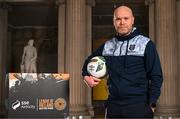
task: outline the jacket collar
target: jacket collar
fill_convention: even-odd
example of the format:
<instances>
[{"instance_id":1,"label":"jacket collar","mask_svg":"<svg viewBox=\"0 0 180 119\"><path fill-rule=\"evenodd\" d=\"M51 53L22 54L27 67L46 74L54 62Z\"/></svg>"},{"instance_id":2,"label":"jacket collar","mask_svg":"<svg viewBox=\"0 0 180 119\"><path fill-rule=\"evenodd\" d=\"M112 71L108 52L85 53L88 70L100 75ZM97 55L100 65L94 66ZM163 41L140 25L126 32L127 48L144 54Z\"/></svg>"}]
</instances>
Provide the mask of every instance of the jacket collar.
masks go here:
<instances>
[{"instance_id":1,"label":"jacket collar","mask_svg":"<svg viewBox=\"0 0 180 119\"><path fill-rule=\"evenodd\" d=\"M139 35L139 32L136 27L133 27L133 28L130 34L126 36L121 36L118 34L115 35L115 38L119 41L124 41L129 40L138 35Z\"/></svg>"}]
</instances>

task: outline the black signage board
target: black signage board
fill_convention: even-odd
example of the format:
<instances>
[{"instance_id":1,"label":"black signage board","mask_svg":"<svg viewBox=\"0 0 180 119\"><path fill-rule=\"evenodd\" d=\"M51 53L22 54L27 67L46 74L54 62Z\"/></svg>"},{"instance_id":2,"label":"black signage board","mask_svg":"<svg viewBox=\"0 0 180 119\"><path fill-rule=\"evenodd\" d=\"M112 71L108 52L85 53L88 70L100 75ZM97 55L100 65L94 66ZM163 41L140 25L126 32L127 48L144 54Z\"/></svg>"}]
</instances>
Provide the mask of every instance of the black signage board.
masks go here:
<instances>
[{"instance_id":1,"label":"black signage board","mask_svg":"<svg viewBox=\"0 0 180 119\"><path fill-rule=\"evenodd\" d=\"M8 109L8 117L11 118L64 118L68 116L69 108L69 74L63 74L43 73L10 73L6 76L9 82L9 88Z\"/></svg>"}]
</instances>

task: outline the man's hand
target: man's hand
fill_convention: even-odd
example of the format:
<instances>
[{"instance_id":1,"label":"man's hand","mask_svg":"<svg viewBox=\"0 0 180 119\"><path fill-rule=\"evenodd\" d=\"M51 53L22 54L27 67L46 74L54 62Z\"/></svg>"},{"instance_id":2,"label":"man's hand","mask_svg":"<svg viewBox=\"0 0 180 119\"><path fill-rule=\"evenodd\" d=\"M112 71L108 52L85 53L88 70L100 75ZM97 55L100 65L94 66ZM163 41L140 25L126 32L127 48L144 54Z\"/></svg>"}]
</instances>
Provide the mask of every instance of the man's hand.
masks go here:
<instances>
[{"instance_id":1,"label":"man's hand","mask_svg":"<svg viewBox=\"0 0 180 119\"><path fill-rule=\"evenodd\" d=\"M151 108L154 114L155 110L155 107L151 107Z\"/></svg>"},{"instance_id":2,"label":"man's hand","mask_svg":"<svg viewBox=\"0 0 180 119\"><path fill-rule=\"evenodd\" d=\"M88 86L93 87L99 84L101 80L102 79L98 79L94 77L90 76L84 76L84 80Z\"/></svg>"},{"instance_id":3,"label":"man's hand","mask_svg":"<svg viewBox=\"0 0 180 119\"><path fill-rule=\"evenodd\" d=\"M151 103L151 105L150 105L153 112L154 113L156 109L156 103Z\"/></svg>"}]
</instances>

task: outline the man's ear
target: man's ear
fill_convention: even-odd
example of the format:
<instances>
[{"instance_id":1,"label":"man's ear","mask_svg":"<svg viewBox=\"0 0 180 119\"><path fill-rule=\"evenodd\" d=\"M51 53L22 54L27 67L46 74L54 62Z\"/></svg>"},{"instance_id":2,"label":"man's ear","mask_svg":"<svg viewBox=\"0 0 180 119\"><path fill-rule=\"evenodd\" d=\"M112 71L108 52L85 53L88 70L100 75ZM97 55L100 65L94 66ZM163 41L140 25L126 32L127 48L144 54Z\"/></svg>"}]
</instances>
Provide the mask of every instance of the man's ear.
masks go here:
<instances>
[{"instance_id":1,"label":"man's ear","mask_svg":"<svg viewBox=\"0 0 180 119\"><path fill-rule=\"evenodd\" d=\"M115 20L114 17L112 21L114 26L115 26Z\"/></svg>"},{"instance_id":2,"label":"man's ear","mask_svg":"<svg viewBox=\"0 0 180 119\"><path fill-rule=\"evenodd\" d=\"M134 20L135 20L134 16L132 16L132 25L134 25Z\"/></svg>"}]
</instances>

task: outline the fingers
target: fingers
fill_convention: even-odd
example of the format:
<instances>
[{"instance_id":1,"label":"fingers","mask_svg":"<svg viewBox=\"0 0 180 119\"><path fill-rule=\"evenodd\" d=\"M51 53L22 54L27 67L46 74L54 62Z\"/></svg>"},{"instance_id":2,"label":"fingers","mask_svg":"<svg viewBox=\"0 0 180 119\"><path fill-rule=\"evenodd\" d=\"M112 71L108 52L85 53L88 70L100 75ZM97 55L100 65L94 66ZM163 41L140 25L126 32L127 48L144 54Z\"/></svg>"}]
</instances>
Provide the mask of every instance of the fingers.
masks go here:
<instances>
[{"instance_id":1,"label":"fingers","mask_svg":"<svg viewBox=\"0 0 180 119\"><path fill-rule=\"evenodd\" d=\"M90 76L95 80L93 81L100 82L102 80L95 77Z\"/></svg>"},{"instance_id":2,"label":"fingers","mask_svg":"<svg viewBox=\"0 0 180 119\"><path fill-rule=\"evenodd\" d=\"M97 85L98 85L101 80L91 76L85 76L84 79L86 82L85 82L88 86L93 87Z\"/></svg>"}]
</instances>

